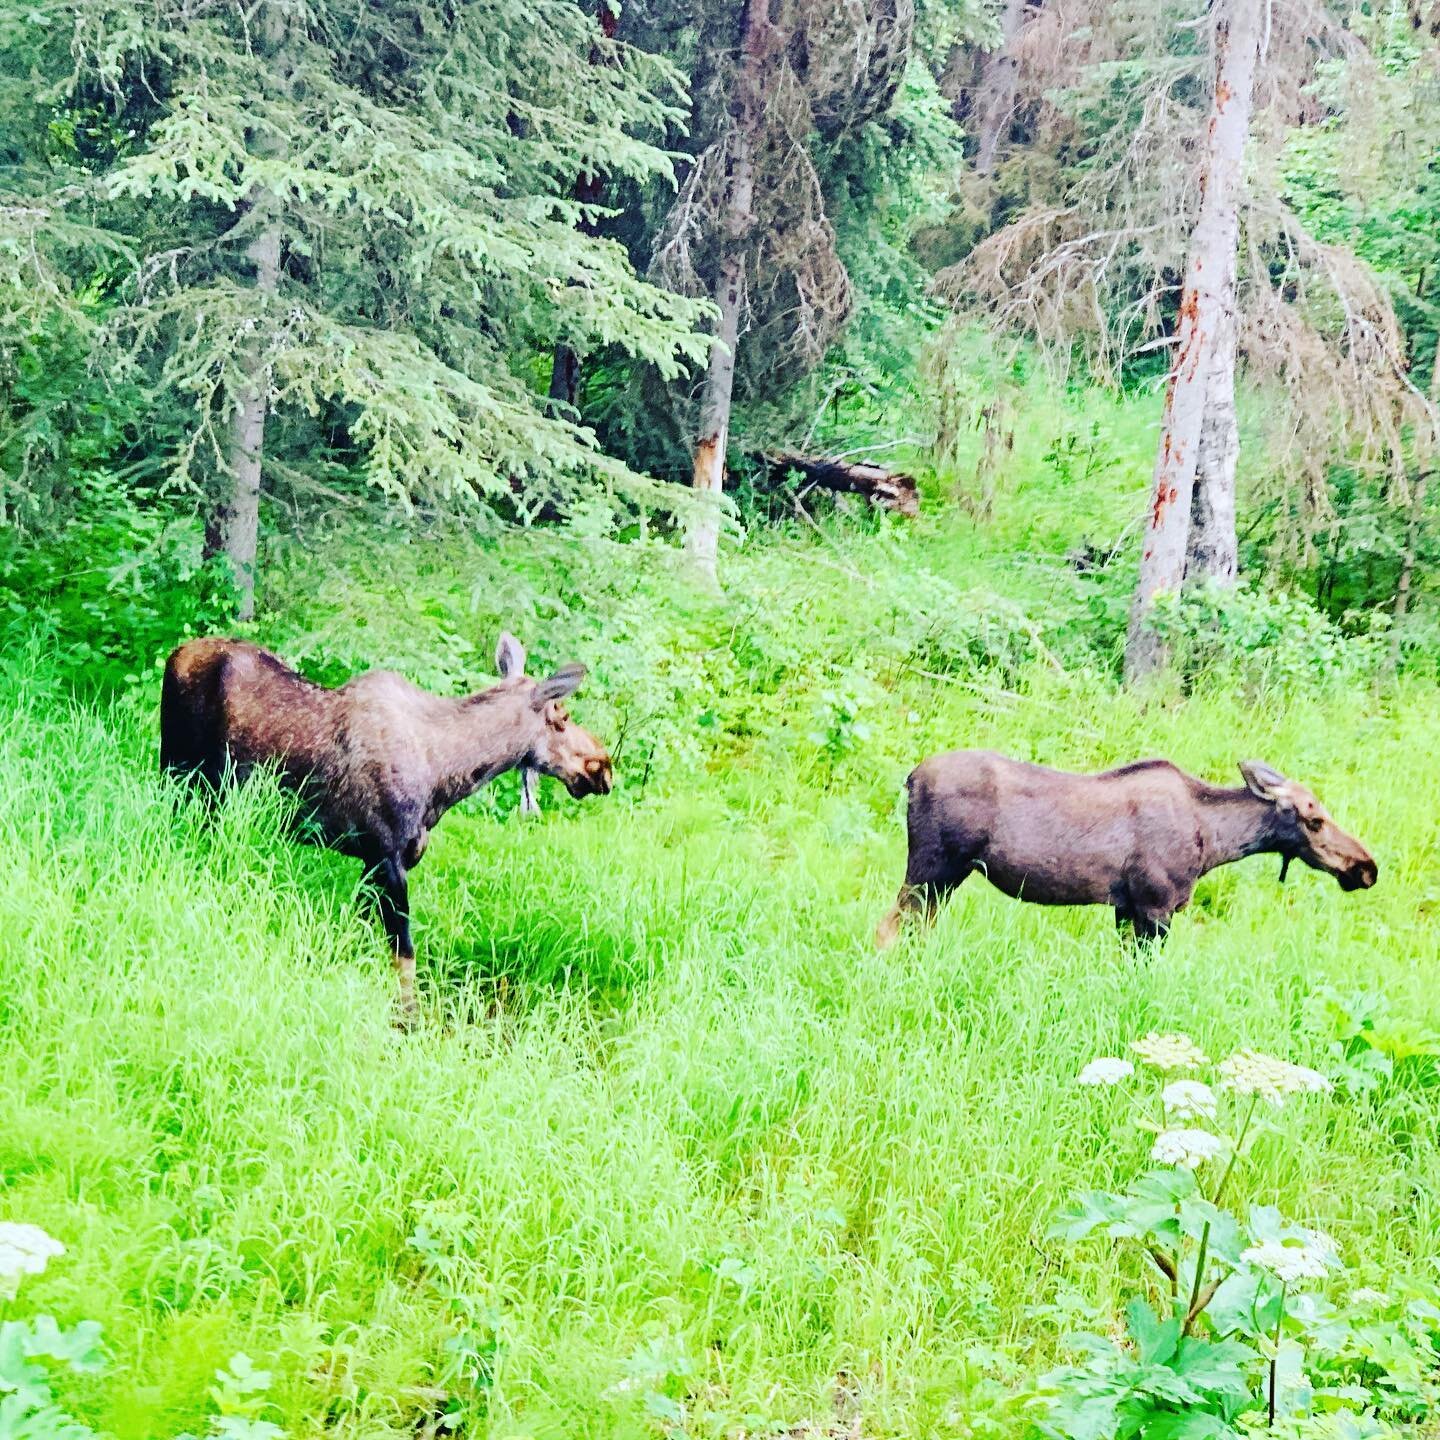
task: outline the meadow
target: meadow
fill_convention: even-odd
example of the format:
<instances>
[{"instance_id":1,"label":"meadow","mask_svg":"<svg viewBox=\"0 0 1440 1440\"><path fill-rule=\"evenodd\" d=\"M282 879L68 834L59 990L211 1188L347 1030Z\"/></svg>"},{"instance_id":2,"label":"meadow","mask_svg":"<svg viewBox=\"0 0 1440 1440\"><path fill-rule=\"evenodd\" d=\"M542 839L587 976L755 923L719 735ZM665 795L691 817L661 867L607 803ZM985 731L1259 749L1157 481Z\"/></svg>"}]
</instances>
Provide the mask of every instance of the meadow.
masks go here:
<instances>
[{"instance_id":1,"label":"meadow","mask_svg":"<svg viewBox=\"0 0 1440 1440\"><path fill-rule=\"evenodd\" d=\"M1123 1183L1150 1144L1108 1097L1074 1084L1083 1065L1149 1031L1184 1031L1215 1057L1246 1044L1329 1071L1337 1057L1326 987L1413 1038L1418 1058L1368 1089L1285 1110L1258 1139L1249 1196L1336 1237L1355 1285L1440 1281L1440 1092L1422 1037L1440 1022L1434 783L1440 712L1431 680L1349 672L1334 651L1237 650L1192 681L1136 697L1117 688L1113 662L1132 572L1083 576L1062 560L1068 546L1117 533L1146 483L1141 412L1112 408L1117 465L1070 493L1039 454L1050 435L1023 435L991 524L946 507L914 524L840 517L752 533L725 555L723 600L688 588L659 541L334 531L277 557L260 637L322 679L385 663L438 690L484 683L499 624L516 629L540 665L580 658L592 671L573 708L580 722L622 742L618 793L577 805L547 781L539 820L520 820L513 776L445 820L413 885L425 1023L409 1036L391 1027L393 976L379 933L357 916L355 867L283 839L284 803L261 783L229 799L212 825L155 774L155 670L101 693L72 692L46 632L9 647L0 676L0 1017L0 1218L38 1223L68 1248L21 1292L25 1310L103 1326L105 1369L56 1381L65 1407L93 1428L129 1440L269 1423L290 1437L751 1435L988 1436L1022 1431L1025 1393L1076 1323L1105 1329L1138 1282L1134 1262L1109 1246L1059 1247L1046 1225L1077 1188ZM1222 784L1255 756L1308 783L1381 864L1375 891L1345 896L1327 876L1257 858L1208 877L1160 954L1140 957L1117 937L1109 911L1028 908L970 882L932 933L877 956L870 936L903 871L902 779L926 753L978 745L1078 770L1157 753ZM249 1390L239 1354L271 1376Z\"/></svg>"}]
</instances>

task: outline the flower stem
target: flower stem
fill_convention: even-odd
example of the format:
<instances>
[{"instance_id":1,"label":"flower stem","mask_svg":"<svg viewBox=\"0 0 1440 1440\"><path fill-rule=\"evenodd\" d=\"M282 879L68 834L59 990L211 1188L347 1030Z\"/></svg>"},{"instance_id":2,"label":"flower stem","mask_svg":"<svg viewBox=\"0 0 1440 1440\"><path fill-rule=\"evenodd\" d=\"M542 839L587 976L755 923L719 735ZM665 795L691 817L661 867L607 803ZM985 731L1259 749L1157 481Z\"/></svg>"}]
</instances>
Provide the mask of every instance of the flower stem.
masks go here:
<instances>
[{"instance_id":1,"label":"flower stem","mask_svg":"<svg viewBox=\"0 0 1440 1440\"><path fill-rule=\"evenodd\" d=\"M1275 1352L1270 1364L1268 1400L1268 1426L1273 1428L1276 1412L1278 1364L1288 1282L1282 1282L1279 1312L1276 1323L1274 1340Z\"/></svg>"},{"instance_id":2,"label":"flower stem","mask_svg":"<svg viewBox=\"0 0 1440 1440\"><path fill-rule=\"evenodd\" d=\"M1203 1228L1198 1250L1193 1283L1188 1307L1182 1325L1182 1336L1188 1334L1192 1323L1198 1314L1203 1275L1208 1254L1208 1246L1211 1230L1211 1222L1207 1221Z\"/></svg>"},{"instance_id":3,"label":"flower stem","mask_svg":"<svg viewBox=\"0 0 1440 1440\"><path fill-rule=\"evenodd\" d=\"M1252 1121L1259 1098L1258 1093L1253 1093L1228 1163L1211 1202L1218 1206L1235 1166Z\"/></svg>"}]
</instances>

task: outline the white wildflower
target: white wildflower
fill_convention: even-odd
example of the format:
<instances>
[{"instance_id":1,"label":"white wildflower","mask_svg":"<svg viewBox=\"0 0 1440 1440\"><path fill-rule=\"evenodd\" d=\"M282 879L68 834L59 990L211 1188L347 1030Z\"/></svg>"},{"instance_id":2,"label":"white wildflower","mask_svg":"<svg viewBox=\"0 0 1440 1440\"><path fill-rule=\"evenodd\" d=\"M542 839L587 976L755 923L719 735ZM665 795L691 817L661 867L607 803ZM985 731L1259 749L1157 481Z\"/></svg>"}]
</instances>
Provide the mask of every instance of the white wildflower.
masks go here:
<instances>
[{"instance_id":1,"label":"white wildflower","mask_svg":"<svg viewBox=\"0 0 1440 1440\"><path fill-rule=\"evenodd\" d=\"M1390 1304L1390 1299L1384 1292L1368 1287L1359 1287L1350 1294L1350 1304L1357 1306L1381 1306Z\"/></svg>"},{"instance_id":2,"label":"white wildflower","mask_svg":"<svg viewBox=\"0 0 1440 1440\"><path fill-rule=\"evenodd\" d=\"M1190 1118L1213 1119L1217 1108L1217 1098L1213 1090L1203 1082L1187 1080L1172 1081L1164 1087L1161 1097L1165 1110L1178 1118Z\"/></svg>"},{"instance_id":3,"label":"white wildflower","mask_svg":"<svg viewBox=\"0 0 1440 1440\"><path fill-rule=\"evenodd\" d=\"M1331 1082L1316 1070L1249 1050L1242 1050L1220 1063L1221 1087L1242 1094L1260 1096L1273 1106L1281 1106L1290 1095L1306 1093L1323 1093L1333 1089Z\"/></svg>"},{"instance_id":4,"label":"white wildflower","mask_svg":"<svg viewBox=\"0 0 1440 1440\"><path fill-rule=\"evenodd\" d=\"M1322 1232L1298 1229L1292 1237L1284 1240L1272 1239L1248 1248L1241 1253L1241 1260L1266 1270L1286 1284L1299 1280L1324 1278L1328 1271L1339 1264L1339 1256L1333 1240Z\"/></svg>"},{"instance_id":5,"label":"white wildflower","mask_svg":"<svg viewBox=\"0 0 1440 1440\"><path fill-rule=\"evenodd\" d=\"M1113 1085L1135 1073L1133 1063L1121 1058L1111 1057L1098 1057L1087 1064L1078 1075L1076 1083L1090 1086Z\"/></svg>"},{"instance_id":6,"label":"white wildflower","mask_svg":"<svg viewBox=\"0 0 1440 1440\"><path fill-rule=\"evenodd\" d=\"M65 1247L39 1227L16 1222L0 1222L0 1294L7 1293L13 1296L22 1276L43 1274L50 1259L64 1253Z\"/></svg>"},{"instance_id":7,"label":"white wildflower","mask_svg":"<svg viewBox=\"0 0 1440 1440\"><path fill-rule=\"evenodd\" d=\"M1193 1169L1224 1152L1225 1143L1220 1137L1208 1131L1196 1129L1175 1129L1164 1131L1158 1135L1152 1148L1151 1157L1159 1163Z\"/></svg>"},{"instance_id":8,"label":"white wildflower","mask_svg":"<svg viewBox=\"0 0 1440 1440\"><path fill-rule=\"evenodd\" d=\"M1188 1036L1182 1034L1150 1032L1141 1039L1131 1043L1131 1047L1144 1063L1162 1072L1191 1070L1208 1063L1206 1056Z\"/></svg>"}]
</instances>

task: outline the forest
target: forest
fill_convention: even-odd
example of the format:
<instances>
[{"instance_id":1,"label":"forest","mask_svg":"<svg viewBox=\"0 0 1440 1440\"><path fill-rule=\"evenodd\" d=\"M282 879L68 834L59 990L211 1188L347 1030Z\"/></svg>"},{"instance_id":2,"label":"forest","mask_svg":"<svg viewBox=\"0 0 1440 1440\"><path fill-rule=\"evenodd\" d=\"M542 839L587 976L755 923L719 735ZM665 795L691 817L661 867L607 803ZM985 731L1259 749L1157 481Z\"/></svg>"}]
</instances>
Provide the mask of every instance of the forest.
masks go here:
<instances>
[{"instance_id":1,"label":"forest","mask_svg":"<svg viewBox=\"0 0 1440 1440\"><path fill-rule=\"evenodd\" d=\"M1407 0L0 0L0 976L0 1440L761 1440L1408 1440L1440 1420L1440 492L1440 2Z\"/></svg>"}]
</instances>

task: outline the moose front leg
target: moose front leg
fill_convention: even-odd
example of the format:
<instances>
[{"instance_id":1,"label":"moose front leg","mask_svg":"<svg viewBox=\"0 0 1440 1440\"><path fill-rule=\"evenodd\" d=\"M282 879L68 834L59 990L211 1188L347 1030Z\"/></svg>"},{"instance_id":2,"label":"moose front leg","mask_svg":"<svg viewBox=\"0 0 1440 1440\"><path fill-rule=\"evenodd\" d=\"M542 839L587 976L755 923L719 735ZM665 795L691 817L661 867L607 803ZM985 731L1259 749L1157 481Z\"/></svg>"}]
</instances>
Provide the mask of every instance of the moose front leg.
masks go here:
<instances>
[{"instance_id":1,"label":"moose front leg","mask_svg":"<svg viewBox=\"0 0 1440 1440\"><path fill-rule=\"evenodd\" d=\"M368 870L368 877L376 887L376 902L381 921L392 948L399 985L399 1003L401 1023L407 1027L419 1016L415 988L415 955L410 931L407 872L398 857L391 855L385 857Z\"/></svg>"}]
</instances>

